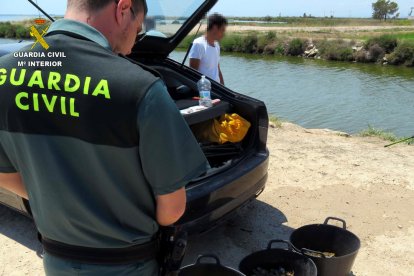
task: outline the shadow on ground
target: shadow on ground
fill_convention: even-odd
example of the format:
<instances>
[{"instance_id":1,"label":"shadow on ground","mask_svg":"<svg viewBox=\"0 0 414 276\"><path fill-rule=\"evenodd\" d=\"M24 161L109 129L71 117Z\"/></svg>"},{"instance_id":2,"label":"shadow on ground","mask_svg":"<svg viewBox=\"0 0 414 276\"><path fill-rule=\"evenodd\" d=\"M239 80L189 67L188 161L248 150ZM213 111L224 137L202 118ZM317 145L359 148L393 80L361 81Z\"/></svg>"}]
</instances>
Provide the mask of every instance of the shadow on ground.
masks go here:
<instances>
[{"instance_id":1,"label":"shadow on ground","mask_svg":"<svg viewBox=\"0 0 414 276\"><path fill-rule=\"evenodd\" d=\"M32 220L25 216L2 205L0 205L0 234L1 234L15 241L32 250L37 252L41 246L37 239L37 233L36 228Z\"/></svg>"},{"instance_id":2,"label":"shadow on ground","mask_svg":"<svg viewBox=\"0 0 414 276\"><path fill-rule=\"evenodd\" d=\"M194 263L198 255L211 253L216 254L224 265L237 268L240 261L246 256L252 253L266 248L268 242L273 239L288 239L293 229L283 225L287 220L284 214L277 209L259 200L254 200L253 202L238 211L234 217L225 223L206 233L190 238L184 265ZM32 250L38 252L40 248L40 244L37 240L37 235L34 223L28 218L6 207L0 205L0 234L4 235Z\"/></svg>"},{"instance_id":3,"label":"shadow on ground","mask_svg":"<svg viewBox=\"0 0 414 276\"><path fill-rule=\"evenodd\" d=\"M287 221L286 216L279 210L259 200L255 200L245 207L239 210L236 216L222 225L206 233L190 238L186 256L184 261L184 265L193 264L199 254L214 254L218 256L223 264L238 269L238 265L242 259L253 252L265 249L269 241L275 239L281 239L288 240L290 235L294 229L284 225Z\"/></svg>"}]
</instances>

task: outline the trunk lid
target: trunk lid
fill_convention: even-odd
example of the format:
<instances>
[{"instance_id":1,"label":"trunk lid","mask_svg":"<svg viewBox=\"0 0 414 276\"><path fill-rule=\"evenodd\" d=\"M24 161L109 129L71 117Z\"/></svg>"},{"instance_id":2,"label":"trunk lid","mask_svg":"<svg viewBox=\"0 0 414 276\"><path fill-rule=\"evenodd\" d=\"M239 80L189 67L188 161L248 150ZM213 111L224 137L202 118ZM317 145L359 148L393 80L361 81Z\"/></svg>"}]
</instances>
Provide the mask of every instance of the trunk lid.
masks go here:
<instances>
[{"instance_id":1,"label":"trunk lid","mask_svg":"<svg viewBox=\"0 0 414 276\"><path fill-rule=\"evenodd\" d=\"M152 56L163 57L167 57L197 25L211 8L219 1L217 0L165 0L163 1L147 1L148 7L148 13L145 24L147 33L141 40L137 42L133 49L133 54L142 57L148 57Z\"/></svg>"}]
</instances>

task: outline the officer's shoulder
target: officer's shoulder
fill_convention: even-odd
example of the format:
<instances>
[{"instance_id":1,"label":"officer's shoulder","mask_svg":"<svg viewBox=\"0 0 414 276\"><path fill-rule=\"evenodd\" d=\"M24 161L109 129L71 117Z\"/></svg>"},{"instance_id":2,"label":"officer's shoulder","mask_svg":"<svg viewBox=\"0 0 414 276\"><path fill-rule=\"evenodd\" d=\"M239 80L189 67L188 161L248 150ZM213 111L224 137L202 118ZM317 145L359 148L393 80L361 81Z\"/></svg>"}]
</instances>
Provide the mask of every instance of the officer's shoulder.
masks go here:
<instances>
[{"instance_id":1,"label":"officer's shoulder","mask_svg":"<svg viewBox=\"0 0 414 276\"><path fill-rule=\"evenodd\" d=\"M113 61L117 64L113 66L116 67L121 71L120 77L134 78L135 79L145 80L152 83L158 80L160 78L159 77L156 71L127 57L121 56L116 56Z\"/></svg>"}]
</instances>

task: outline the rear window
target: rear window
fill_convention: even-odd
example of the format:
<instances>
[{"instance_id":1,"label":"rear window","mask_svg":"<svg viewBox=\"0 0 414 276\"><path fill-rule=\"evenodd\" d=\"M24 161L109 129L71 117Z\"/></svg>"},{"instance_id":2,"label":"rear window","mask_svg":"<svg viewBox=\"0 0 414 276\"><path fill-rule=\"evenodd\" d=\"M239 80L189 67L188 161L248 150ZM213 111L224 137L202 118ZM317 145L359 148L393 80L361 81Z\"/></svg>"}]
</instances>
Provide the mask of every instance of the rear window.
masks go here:
<instances>
[{"instance_id":1,"label":"rear window","mask_svg":"<svg viewBox=\"0 0 414 276\"><path fill-rule=\"evenodd\" d=\"M147 18L145 24L146 31L148 36L170 37L174 35L181 28L188 18L192 16L197 9L206 1L204 0L165 0L161 1L147 1L148 7L148 13Z\"/></svg>"}]
</instances>

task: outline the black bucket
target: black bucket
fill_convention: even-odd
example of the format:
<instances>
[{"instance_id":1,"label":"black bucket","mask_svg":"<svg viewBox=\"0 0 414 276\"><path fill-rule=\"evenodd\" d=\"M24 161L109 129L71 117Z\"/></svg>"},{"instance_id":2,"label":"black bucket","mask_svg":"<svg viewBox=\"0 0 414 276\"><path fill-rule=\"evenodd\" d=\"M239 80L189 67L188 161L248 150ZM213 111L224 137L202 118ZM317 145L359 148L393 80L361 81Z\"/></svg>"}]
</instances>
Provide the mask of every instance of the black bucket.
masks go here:
<instances>
[{"instance_id":1,"label":"black bucket","mask_svg":"<svg viewBox=\"0 0 414 276\"><path fill-rule=\"evenodd\" d=\"M245 276L245 275L233 269L228 267L222 266L217 256L213 255L200 255L197 259L195 264L184 267L180 270L179 276L213 276L211 275L218 276ZM201 259L206 259L208 258L213 259L216 263L201 263Z\"/></svg>"},{"instance_id":2,"label":"black bucket","mask_svg":"<svg viewBox=\"0 0 414 276\"><path fill-rule=\"evenodd\" d=\"M256 252L244 258L239 265L239 270L248 276L256 274L257 269L269 271L273 269L277 270L282 269L287 272L293 272L295 276L317 276L317 268L312 260L301 254L294 252L292 245L288 241L274 240L269 242L267 249L262 251ZM283 243L288 245L288 250L272 248L273 243Z\"/></svg>"},{"instance_id":3,"label":"black bucket","mask_svg":"<svg viewBox=\"0 0 414 276\"><path fill-rule=\"evenodd\" d=\"M290 238L291 243L296 249L312 259L315 263L318 269L318 276L346 276L350 275L353 265L360 247L360 239L355 235L346 229L346 222L338 218L330 217L325 220L324 224L317 224L304 226L294 231ZM342 228L327 224L331 220L339 221L343 224Z\"/></svg>"}]
</instances>

